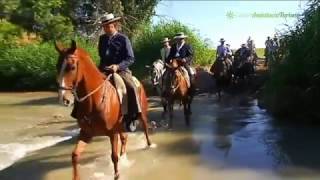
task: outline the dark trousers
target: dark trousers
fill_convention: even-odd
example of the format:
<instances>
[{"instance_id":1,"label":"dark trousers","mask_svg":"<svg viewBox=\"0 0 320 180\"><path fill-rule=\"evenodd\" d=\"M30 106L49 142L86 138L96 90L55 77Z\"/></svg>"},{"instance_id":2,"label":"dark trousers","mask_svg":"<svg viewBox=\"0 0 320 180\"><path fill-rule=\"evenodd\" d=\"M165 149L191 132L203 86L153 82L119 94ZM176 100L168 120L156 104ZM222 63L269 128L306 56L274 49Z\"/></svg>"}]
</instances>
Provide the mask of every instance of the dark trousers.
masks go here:
<instances>
[{"instance_id":1,"label":"dark trousers","mask_svg":"<svg viewBox=\"0 0 320 180\"><path fill-rule=\"evenodd\" d=\"M191 72L191 66L187 64L184 64L184 66L188 73L190 80L191 85L192 84L193 78L194 78L192 73Z\"/></svg>"}]
</instances>

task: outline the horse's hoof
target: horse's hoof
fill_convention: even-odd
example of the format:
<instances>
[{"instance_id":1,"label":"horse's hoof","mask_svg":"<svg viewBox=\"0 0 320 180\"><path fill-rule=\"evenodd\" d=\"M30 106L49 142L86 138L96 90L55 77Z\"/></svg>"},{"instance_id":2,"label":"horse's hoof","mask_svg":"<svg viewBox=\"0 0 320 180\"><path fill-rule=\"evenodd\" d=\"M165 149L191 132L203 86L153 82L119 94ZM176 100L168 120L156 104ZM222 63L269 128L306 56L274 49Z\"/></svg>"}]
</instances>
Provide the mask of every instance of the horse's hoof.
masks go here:
<instances>
[{"instance_id":1,"label":"horse's hoof","mask_svg":"<svg viewBox=\"0 0 320 180\"><path fill-rule=\"evenodd\" d=\"M119 173L115 173L114 178L114 180L118 180L120 177L120 173L118 172Z\"/></svg>"},{"instance_id":2,"label":"horse's hoof","mask_svg":"<svg viewBox=\"0 0 320 180\"><path fill-rule=\"evenodd\" d=\"M148 147L152 149L157 148L157 144L152 143L152 144L148 146Z\"/></svg>"}]
</instances>

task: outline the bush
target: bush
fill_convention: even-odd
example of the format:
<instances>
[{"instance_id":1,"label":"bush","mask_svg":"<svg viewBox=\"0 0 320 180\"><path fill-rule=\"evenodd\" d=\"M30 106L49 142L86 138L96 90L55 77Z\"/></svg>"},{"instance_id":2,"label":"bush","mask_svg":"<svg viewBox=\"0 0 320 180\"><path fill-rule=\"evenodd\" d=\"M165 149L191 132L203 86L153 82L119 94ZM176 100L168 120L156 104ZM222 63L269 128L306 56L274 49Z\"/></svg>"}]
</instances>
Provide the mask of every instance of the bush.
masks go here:
<instances>
[{"instance_id":1,"label":"bush","mask_svg":"<svg viewBox=\"0 0 320 180\"><path fill-rule=\"evenodd\" d=\"M161 42L165 36L171 38L178 32L183 32L188 35L187 42L193 46L194 52L194 63L198 65L205 65L212 64L215 56L215 50L209 48L205 43L205 41L200 38L195 32L195 31L177 21L162 21L157 24L153 26L149 25L145 25L139 34L133 39L133 43L135 54L137 61L134 66L134 71L138 72L137 76L141 76L144 71L144 65L149 64L156 60L160 58L160 50L162 46Z\"/></svg>"},{"instance_id":2,"label":"bush","mask_svg":"<svg viewBox=\"0 0 320 180\"><path fill-rule=\"evenodd\" d=\"M320 36L319 32L320 26L320 0L312 0L309 7L305 12L303 16L299 21L295 29L294 30L290 29L288 33L282 34L280 44L281 42L281 47L277 56L277 63L272 67L272 71L269 79L266 85L265 96L265 101L268 109L275 114L282 116L292 116L303 115L319 119L320 115L318 112L318 103L320 100L320 58L319 54L320 50Z\"/></svg>"},{"instance_id":3,"label":"bush","mask_svg":"<svg viewBox=\"0 0 320 180\"><path fill-rule=\"evenodd\" d=\"M30 44L21 47L11 48L4 48L0 54L0 83L4 85L1 86L2 90L25 90L54 89L55 87L56 68L55 67L57 61L58 55L54 47L53 42L44 42L46 43ZM78 46L83 48L88 51L94 60L97 61L97 54L96 45L79 38L77 40Z\"/></svg>"}]
</instances>

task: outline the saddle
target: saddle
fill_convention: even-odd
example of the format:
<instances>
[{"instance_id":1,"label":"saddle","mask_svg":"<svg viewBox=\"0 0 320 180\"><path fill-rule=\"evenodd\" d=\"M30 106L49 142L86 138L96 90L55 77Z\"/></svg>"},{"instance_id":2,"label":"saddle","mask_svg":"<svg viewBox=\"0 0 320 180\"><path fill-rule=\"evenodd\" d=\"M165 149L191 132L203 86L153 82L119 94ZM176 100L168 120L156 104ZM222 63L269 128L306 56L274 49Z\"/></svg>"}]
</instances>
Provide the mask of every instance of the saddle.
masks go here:
<instances>
[{"instance_id":1,"label":"saddle","mask_svg":"<svg viewBox=\"0 0 320 180\"><path fill-rule=\"evenodd\" d=\"M187 83L187 87L190 88L191 86L190 82L191 82L188 72L185 67L182 67L182 65L179 69L182 74L182 75L185 79Z\"/></svg>"},{"instance_id":2,"label":"saddle","mask_svg":"<svg viewBox=\"0 0 320 180\"><path fill-rule=\"evenodd\" d=\"M112 81L111 81L117 92L121 106L121 111L122 115L126 115L128 112L128 95L125 83L124 82L124 81L120 75L116 73L113 73L111 76ZM141 87L141 83L139 81L136 77L132 76L133 81L136 87L139 88Z\"/></svg>"}]
</instances>

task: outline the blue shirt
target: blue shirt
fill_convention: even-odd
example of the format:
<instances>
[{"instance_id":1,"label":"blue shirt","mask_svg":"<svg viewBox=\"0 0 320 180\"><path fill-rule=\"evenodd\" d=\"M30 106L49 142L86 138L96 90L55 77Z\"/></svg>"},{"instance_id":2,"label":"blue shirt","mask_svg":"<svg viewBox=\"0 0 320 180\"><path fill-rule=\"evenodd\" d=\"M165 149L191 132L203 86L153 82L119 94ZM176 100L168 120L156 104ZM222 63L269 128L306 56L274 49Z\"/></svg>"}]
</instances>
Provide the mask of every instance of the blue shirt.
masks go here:
<instances>
[{"instance_id":1,"label":"blue shirt","mask_svg":"<svg viewBox=\"0 0 320 180\"><path fill-rule=\"evenodd\" d=\"M227 54L227 50L226 46L222 45L219 45L217 48L217 53L218 57L225 57Z\"/></svg>"},{"instance_id":2,"label":"blue shirt","mask_svg":"<svg viewBox=\"0 0 320 180\"><path fill-rule=\"evenodd\" d=\"M99 40L98 49L99 49L100 63L99 68L102 69L113 64L117 64L119 66L119 70L122 71L128 70L128 67L133 64L135 60L133 51L132 46L130 41L126 35L120 33L116 33L116 34L112 36L108 36L105 34L100 36Z\"/></svg>"}]
</instances>

